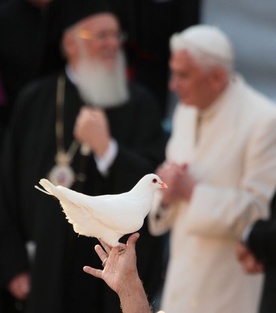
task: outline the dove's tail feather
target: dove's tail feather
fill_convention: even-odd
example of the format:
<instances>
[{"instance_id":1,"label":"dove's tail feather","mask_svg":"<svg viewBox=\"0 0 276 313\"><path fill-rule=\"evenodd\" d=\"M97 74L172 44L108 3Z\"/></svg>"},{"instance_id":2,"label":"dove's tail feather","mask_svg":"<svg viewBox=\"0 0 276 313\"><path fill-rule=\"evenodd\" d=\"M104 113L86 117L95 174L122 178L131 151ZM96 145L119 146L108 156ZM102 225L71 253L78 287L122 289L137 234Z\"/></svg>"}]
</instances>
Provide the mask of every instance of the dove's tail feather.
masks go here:
<instances>
[{"instance_id":1,"label":"dove's tail feather","mask_svg":"<svg viewBox=\"0 0 276 313\"><path fill-rule=\"evenodd\" d=\"M49 180L45 179L41 179L39 182L39 184L46 190L44 190L37 186L35 186L35 188L46 194L51 195L55 195L54 191L56 188L56 186L52 184Z\"/></svg>"},{"instance_id":2,"label":"dove's tail feather","mask_svg":"<svg viewBox=\"0 0 276 313\"><path fill-rule=\"evenodd\" d=\"M50 193L46 191L39 187L40 186L35 185L34 187L40 191L48 195L52 195Z\"/></svg>"}]
</instances>

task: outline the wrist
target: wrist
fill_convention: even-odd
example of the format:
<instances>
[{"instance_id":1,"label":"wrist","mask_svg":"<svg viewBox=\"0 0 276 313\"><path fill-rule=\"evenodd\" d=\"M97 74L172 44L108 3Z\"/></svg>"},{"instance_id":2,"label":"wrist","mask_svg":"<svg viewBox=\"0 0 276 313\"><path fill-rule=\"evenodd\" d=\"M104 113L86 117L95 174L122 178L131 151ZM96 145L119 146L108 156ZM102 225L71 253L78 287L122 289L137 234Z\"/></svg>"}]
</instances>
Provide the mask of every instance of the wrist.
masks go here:
<instances>
[{"instance_id":1,"label":"wrist","mask_svg":"<svg viewBox=\"0 0 276 313\"><path fill-rule=\"evenodd\" d=\"M187 184L183 190L183 196L186 201L190 201L192 197L194 189L196 185L196 183L194 182L189 182L191 183Z\"/></svg>"},{"instance_id":2,"label":"wrist","mask_svg":"<svg viewBox=\"0 0 276 313\"><path fill-rule=\"evenodd\" d=\"M151 313L151 311L149 303L141 281L137 275L137 278L133 279L129 279L121 285L124 286L118 292L119 297L120 299L122 310L123 313Z\"/></svg>"},{"instance_id":3,"label":"wrist","mask_svg":"<svg viewBox=\"0 0 276 313\"><path fill-rule=\"evenodd\" d=\"M100 158L104 157L108 149L110 143L109 142L105 143L107 142L102 142L99 146L91 148L91 149L96 157Z\"/></svg>"},{"instance_id":4,"label":"wrist","mask_svg":"<svg viewBox=\"0 0 276 313\"><path fill-rule=\"evenodd\" d=\"M137 290L138 289L143 288L143 286L138 274L134 277L128 276L127 279L121 281L121 283L119 287L118 286L117 294L118 294L120 298L129 297L133 296L133 290Z\"/></svg>"}]
</instances>

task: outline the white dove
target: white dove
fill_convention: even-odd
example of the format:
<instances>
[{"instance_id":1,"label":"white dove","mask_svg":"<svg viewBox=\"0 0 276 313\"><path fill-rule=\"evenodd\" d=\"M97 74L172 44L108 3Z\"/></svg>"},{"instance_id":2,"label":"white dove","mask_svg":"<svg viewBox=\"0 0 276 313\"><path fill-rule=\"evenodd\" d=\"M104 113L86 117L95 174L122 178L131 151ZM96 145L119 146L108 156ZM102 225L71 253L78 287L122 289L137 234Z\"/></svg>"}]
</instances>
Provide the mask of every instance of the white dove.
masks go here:
<instances>
[{"instance_id":1,"label":"white dove","mask_svg":"<svg viewBox=\"0 0 276 313\"><path fill-rule=\"evenodd\" d=\"M117 246L121 237L126 234L134 232L140 229L144 223L144 219L151 209L153 199L153 195L155 191L161 188L167 188L167 185L155 174L147 174L128 192L112 195L90 196L74 191L62 186L56 186L46 179L41 179L38 183L46 189L44 190L36 186L34 187L49 195L52 195L58 198L68 221L72 224L75 232L88 237L95 237L102 240L111 246Z\"/></svg>"}]
</instances>

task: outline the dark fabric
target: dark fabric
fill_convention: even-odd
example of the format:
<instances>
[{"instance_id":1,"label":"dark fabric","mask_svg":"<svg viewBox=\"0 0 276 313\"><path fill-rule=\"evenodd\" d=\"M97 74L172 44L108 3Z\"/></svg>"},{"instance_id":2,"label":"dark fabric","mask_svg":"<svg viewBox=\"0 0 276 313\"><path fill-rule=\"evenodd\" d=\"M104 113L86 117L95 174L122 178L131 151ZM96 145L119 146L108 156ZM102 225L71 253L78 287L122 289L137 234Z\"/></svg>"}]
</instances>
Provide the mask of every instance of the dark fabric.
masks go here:
<instances>
[{"instance_id":1,"label":"dark fabric","mask_svg":"<svg viewBox=\"0 0 276 313\"><path fill-rule=\"evenodd\" d=\"M18 313L23 311L24 309L24 303L18 300L15 300L10 293L9 293L5 290L0 290L0 313Z\"/></svg>"},{"instance_id":2,"label":"dark fabric","mask_svg":"<svg viewBox=\"0 0 276 313\"><path fill-rule=\"evenodd\" d=\"M14 225L10 228L0 229L6 236L6 240L1 242L0 251L2 257L12 242L11 253L7 255L0 269L0 277L6 282L16 274L18 268L26 268L26 251L23 258L14 257L13 248L24 252L22 241L33 240L37 243L36 261L32 269L32 292L27 305L27 313L84 313L88 312L113 313L120 312L118 297L102 281L83 273L82 267L86 264L102 268L94 249L96 240L76 235L65 218L58 201L34 189L40 178L45 177L54 164L54 157L56 152L55 131L55 100L57 76L55 75L31 85L24 90L17 103L17 107L4 149L1 172L4 192L0 198L0 209L11 214ZM116 139L119 145L119 153L110 169L108 177L102 177L97 170L93 156L88 157L86 174L87 180L80 191L90 195L95 195L128 191L146 173L153 172L157 165L164 160L165 139L160 124L157 105L150 94L139 86L130 85L131 100L122 106L106 110L112 136ZM137 247L139 273L144 283L146 291L151 298L160 285L162 265L162 238L150 236L145 223L140 231L141 235ZM65 145L67 150L73 138L73 126L79 110L83 104L74 86L67 79L65 102ZM78 151L72 165L76 172L80 165L81 157ZM71 187L76 190L78 185Z\"/></svg>"},{"instance_id":3,"label":"dark fabric","mask_svg":"<svg viewBox=\"0 0 276 313\"><path fill-rule=\"evenodd\" d=\"M275 266L270 266L266 268L265 273L265 279L262 294L261 302L260 306L259 313L274 313L276 308L276 296L275 298L276 290L276 266L274 265Z\"/></svg>"},{"instance_id":4,"label":"dark fabric","mask_svg":"<svg viewBox=\"0 0 276 313\"><path fill-rule=\"evenodd\" d=\"M19 92L24 85L39 76L46 74L63 67L64 61L60 52L59 36L60 32L60 17L63 0L54 0L45 10L40 10L24 0L8 0L0 8L0 36L1 40L0 51L0 76L2 79L3 87L5 94L5 105L1 105L0 110L0 123L6 127L10 119L14 105L14 102Z\"/></svg>"},{"instance_id":5,"label":"dark fabric","mask_svg":"<svg viewBox=\"0 0 276 313\"><path fill-rule=\"evenodd\" d=\"M271 313L275 312L276 306L276 241L276 194L271 203L270 210L271 208L271 216L269 220L260 220L255 223L250 234L248 241L248 246L258 259L264 264L265 268L265 277L259 313Z\"/></svg>"},{"instance_id":6,"label":"dark fabric","mask_svg":"<svg viewBox=\"0 0 276 313\"><path fill-rule=\"evenodd\" d=\"M20 226L17 218L14 211L6 210L3 206L3 202L1 202L0 207L0 269L0 289L6 286L6 285L11 278L17 274L29 270L29 265L24 244L25 239ZM4 181L0 180L0 199L5 199L5 190L3 187L3 182ZM7 273L6 268L10 263L10 260L21 260L9 268L9 273ZM0 165L3 167L4 163ZM3 174L2 169L1 172Z\"/></svg>"},{"instance_id":7,"label":"dark fabric","mask_svg":"<svg viewBox=\"0 0 276 313\"><path fill-rule=\"evenodd\" d=\"M66 3L63 8L62 12L61 21L61 27L63 31L68 28L72 26L79 21L88 17L91 15L101 13L107 12L111 12L111 8L106 0L65 0L67 2Z\"/></svg>"},{"instance_id":8,"label":"dark fabric","mask_svg":"<svg viewBox=\"0 0 276 313\"><path fill-rule=\"evenodd\" d=\"M127 35L125 46L129 67L129 74L131 78L140 82L151 90L157 96L163 114L165 113L167 100L167 87L169 76L168 64L169 58L169 38L173 33L181 31L190 26L198 23L200 18L200 0L174 0L161 2L150 0L112 0L110 2L121 23L123 29Z\"/></svg>"},{"instance_id":9,"label":"dark fabric","mask_svg":"<svg viewBox=\"0 0 276 313\"><path fill-rule=\"evenodd\" d=\"M273 265L276 266L276 197L275 195L270 205L271 216L269 220L258 220L254 225L248 239L248 246L260 261L264 263L267 266Z\"/></svg>"},{"instance_id":10,"label":"dark fabric","mask_svg":"<svg viewBox=\"0 0 276 313\"><path fill-rule=\"evenodd\" d=\"M21 301L15 299L5 288L6 285L11 278L19 273L29 270L29 264L24 245L24 241L23 236L20 230L20 226L18 225L15 217L8 210L4 210L0 203L0 313L12 313L21 312L24 307L24 303ZM9 273L6 272L7 266L9 266L11 260L15 260L17 259L21 261L11 267ZM3 187L0 179L0 198L3 198Z\"/></svg>"}]
</instances>

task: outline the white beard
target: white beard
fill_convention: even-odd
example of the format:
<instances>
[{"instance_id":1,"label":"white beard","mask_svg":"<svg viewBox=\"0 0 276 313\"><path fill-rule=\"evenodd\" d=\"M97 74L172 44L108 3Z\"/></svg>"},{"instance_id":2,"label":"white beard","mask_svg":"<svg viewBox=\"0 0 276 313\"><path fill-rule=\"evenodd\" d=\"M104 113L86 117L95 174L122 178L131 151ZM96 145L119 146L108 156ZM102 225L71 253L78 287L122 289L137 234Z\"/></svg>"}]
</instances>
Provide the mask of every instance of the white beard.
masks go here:
<instances>
[{"instance_id":1,"label":"white beard","mask_svg":"<svg viewBox=\"0 0 276 313\"><path fill-rule=\"evenodd\" d=\"M125 77L125 62L123 53L119 53L117 63L114 69L109 69L107 68L99 62L93 62L84 58L81 59L76 68L77 88L82 98L86 103L99 108L108 108L117 106L123 104L128 100L129 96L127 85L127 81Z\"/></svg>"}]
</instances>

